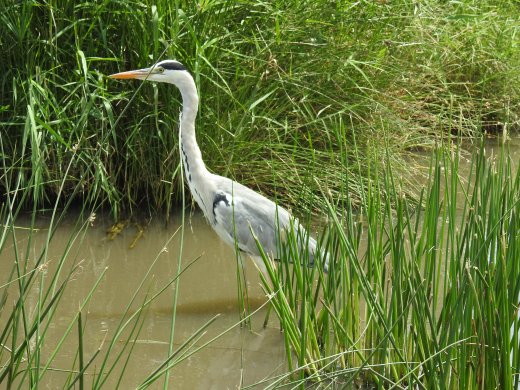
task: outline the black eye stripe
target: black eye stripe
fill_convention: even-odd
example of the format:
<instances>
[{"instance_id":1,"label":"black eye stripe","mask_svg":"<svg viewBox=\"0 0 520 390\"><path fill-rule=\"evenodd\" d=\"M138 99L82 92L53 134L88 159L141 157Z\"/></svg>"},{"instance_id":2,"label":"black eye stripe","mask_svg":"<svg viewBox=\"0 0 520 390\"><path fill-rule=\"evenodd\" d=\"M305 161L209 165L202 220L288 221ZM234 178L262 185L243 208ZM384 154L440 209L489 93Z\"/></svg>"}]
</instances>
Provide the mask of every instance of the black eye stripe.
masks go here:
<instances>
[{"instance_id":1,"label":"black eye stripe","mask_svg":"<svg viewBox=\"0 0 520 390\"><path fill-rule=\"evenodd\" d=\"M160 63L157 65L165 69L172 70L186 70L186 68L180 63L176 61L165 61Z\"/></svg>"}]
</instances>

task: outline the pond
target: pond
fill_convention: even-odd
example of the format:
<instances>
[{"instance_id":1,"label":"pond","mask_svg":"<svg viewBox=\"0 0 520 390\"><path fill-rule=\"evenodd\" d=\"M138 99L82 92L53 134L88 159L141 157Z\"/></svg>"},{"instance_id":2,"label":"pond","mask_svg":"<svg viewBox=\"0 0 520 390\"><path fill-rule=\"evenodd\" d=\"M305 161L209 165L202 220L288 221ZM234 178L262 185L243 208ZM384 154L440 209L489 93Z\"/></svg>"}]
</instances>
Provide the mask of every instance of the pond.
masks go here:
<instances>
[{"instance_id":1,"label":"pond","mask_svg":"<svg viewBox=\"0 0 520 390\"><path fill-rule=\"evenodd\" d=\"M62 274L64 278L73 262L79 265L67 287L45 337L43 363L51 355L90 291L100 276L101 281L83 312L85 361L99 348L106 350L134 293L144 279L144 284L126 318L133 314L146 297L152 296L174 279L177 272L180 241L180 215L173 215L169 225L165 226L164 219L153 219L144 230L141 237L135 241L138 232L144 228L131 223L111 240L106 232L110 229L109 218L98 216L87 229L76 237L78 215L70 212L55 230L38 277L47 286L72 239ZM246 273L251 311L261 308L252 318L251 328L236 326L230 331L171 370L171 383L176 388L196 389L229 388L251 384L285 371L285 350L278 322L272 314L267 327L263 327L267 306L260 307L266 302L258 274L251 261L246 261ZM241 321L237 288L237 262L233 251L218 238L201 214L195 212L187 221L185 230L182 261L184 267L193 261L180 278L175 326L175 348L177 348L210 319L220 314L197 345L201 345ZM173 286L157 297L143 314L144 321L120 387L134 388L167 358L168 354L173 302ZM15 228L18 256L12 240L8 240L0 255L0 285L4 284L16 258L26 259L34 264L45 246L48 234L49 214L44 214L37 220L35 229L29 229L30 219L17 219ZM75 327L50 365L54 370L46 373L44 382L48 388L62 387L77 352L77 332ZM35 315L38 300L39 288L34 288L26 304L31 316ZM106 388L115 388L124 358L106 382ZM114 357L125 343L129 332L122 332L115 344ZM10 286L13 293L8 296L8 305L12 305L17 295L14 286ZM5 325L5 316L0 318L0 329ZM93 368L87 378L92 377Z\"/></svg>"},{"instance_id":2,"label":"pond","mask_svg":"<svg viewBox=\"0 0 520 390\"><path fill-rule=\"evenodd\" d=\"M82 312L84 355L86 361L100 349L99 356L87 371L86 384L89 388L101 369L106 373L122 348L134 348L127 362L125 353L105 382L106 388L135 388L168 357L174 294L172 282L177 274L179 254L181 249L180 214L173 214L167 226L163 215L148 221L129 222L116 234L107 234L111 227L110 218L104 214L81 219L76 212L69 212L56 226L48 246L51 212L40 213L32 229L30 217L17 218L13 236L8 238L0 252L0 294L7 290L6 308L14 303L18 293L18 285L5 286L16 259L29 261L29 270L43 253L43 261L36 274L37 282L26 300L27 316L33 319L37 312L41 283L48 289L64 255L65 262L60 272L60 280L64 279L74 265L78 265L74 271L45 335L42 364L52 358L42 383L48 388L62 388L77 357L78 334L75 319L79 309L98 280L99 284ZM254 384L284 373L287 369L284 342L275 314L271 313L267 326L263 326L266 315L267 299L261 287L258 272L251 261L246 260L245 270L251 311L259 310L252 316L251 327L237 325L241 319L237 283L237 263L234 251L221 241L199 212L187 212L182 249L182 268L186 268L179 280L175 325L174 352L210 319L219 316L193 345L200 346L222 333L226 333L175 366L170 372L169 385L174 388L187 389L235 388ZM516 138L509 143L512 159L517 170L520 157L520 139ZM489 156L503 147L498 139L488 140L486 149ZM165 289L140 315L133 316L145 300L161 291ZM111 342L115 340L107 365L102 368L101 362ZM122 320L131 318L131 323L121 334L116 334ZM8 309L0 313L0 329L4 329ZM417 155L416 163L425 166L430 159ZM135 323L139 331L127 340ZM0 354L0 364L4 364L6 357ZM86 228L79 228L78 221L82 222ZM55 350L63 341L63 346L54 354ZM124 367L125 373L119 378Z\"/></svg>"}]
</instances>

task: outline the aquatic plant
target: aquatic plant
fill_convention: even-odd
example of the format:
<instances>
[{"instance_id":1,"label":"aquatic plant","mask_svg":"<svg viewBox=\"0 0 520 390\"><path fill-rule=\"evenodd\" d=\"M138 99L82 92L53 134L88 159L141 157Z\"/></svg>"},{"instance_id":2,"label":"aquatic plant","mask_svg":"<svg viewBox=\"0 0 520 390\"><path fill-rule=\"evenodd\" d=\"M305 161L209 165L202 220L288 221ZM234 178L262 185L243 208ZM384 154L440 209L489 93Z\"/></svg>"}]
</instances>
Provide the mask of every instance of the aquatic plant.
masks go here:
<instances>
[{"instance_id":1,"label":"aquatic plant","mask_svg":"<svg viewBox=\"0 0 520 390\"><path fill-rule=\"evenodd\" d=\"M290 266L299 261L295 237L289 234L287 251L282 252L281 263L276 269L266 255L263 260L270 271L263 284L281 324L287 350L287 359L292 370L268 388L283 384L320 383L324 385L367 383L382 388L518 388L520 384L520 262L520 172L504 150L496 156L486 156L484 147L475 153L468 171L460 169L460 150L456 145L436 151L432 157L429 179L421 196L420 204L411 203L403 192L400 181L389 168L379 173L368 187L364 203L358 213L348 209L338 217L338 206L329 203L330 220L322 247L332 255L328 275L320 268Z\"/></svg>"}]
</instances>

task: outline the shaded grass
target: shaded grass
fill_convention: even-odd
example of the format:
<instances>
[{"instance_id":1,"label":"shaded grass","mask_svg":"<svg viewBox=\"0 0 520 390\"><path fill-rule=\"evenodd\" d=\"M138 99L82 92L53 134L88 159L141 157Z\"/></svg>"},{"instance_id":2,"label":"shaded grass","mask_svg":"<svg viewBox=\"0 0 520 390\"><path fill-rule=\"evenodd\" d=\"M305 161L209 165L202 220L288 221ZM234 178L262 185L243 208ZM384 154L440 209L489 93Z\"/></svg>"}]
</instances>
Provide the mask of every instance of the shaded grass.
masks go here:
<instances>
[{"instance_id":1,"label":"shaded grass","mask_svg":"<svg viewBox=\"0 0 520 390\"><path fill-rule=\"evenodd\" d=\"M519 87L519 8L509 1L411 2L349 2L300 1L250 2L214 1L200 2L166 1L56 2L4 1L0 14L0 35L6 58L0 65L1 104L0 117L7 165L14 168L8 180L31 190L24 202L42 205L55 199L66 167L78 155L67 174L62 194L86 202L100 201L117 215L123 208L132 211L137 206L163 210L180 201L181 187L178 165L176 130L180 101L173 87L146 83L136 92L128 85L107 84L104 75L120 70L145 66L161 58L175 58L185 63L194 75L201 94L198 138L210 170L232 177L303 212L322 208L321 196L314 192L318 172L322 189L334 199L344 195L343 187L351 186L351 200L361 203L367 182L354 186L343 173L359 163L365 181L375 172L373 155L389 147L392 151L388 162L397 168L403 164L399 151L432 146L440 134L478 134L484 131L507 132L518 127ZM312 196L301 202L301 187ZM352 150L354 136L359 150Z\"/></svg>"},{"instance_id":2,"label":"shaded grass","mask_svg":"<svg viewBox=\"0 0 520 390\"><path fill-rule=\"evenodd\" d=\"M482 149L474 155L469 173L459 169L459 148L441 149L433 154L428 184L421 195L423 207L410 202L391 170L387 170L368 186L365 203L358 215L348 211L338 217L336 206L330 205L331 224L322 245L333 257L326 275L322 268L292 267L289 262L307 263L298 253L297 239L289 234L280 265L276 270L268 259L264 258L269 274L263 283L266 293L273 297L273 306L279 318L288 350L288 362L293 371L268 388L288 383L295 386L307 383L342 388L366 382L379 388L517 388L520 384L519 312L520 296L520 218L520 170L514 171L506 151L488 159Z\"/></svg>"}]
</instances>

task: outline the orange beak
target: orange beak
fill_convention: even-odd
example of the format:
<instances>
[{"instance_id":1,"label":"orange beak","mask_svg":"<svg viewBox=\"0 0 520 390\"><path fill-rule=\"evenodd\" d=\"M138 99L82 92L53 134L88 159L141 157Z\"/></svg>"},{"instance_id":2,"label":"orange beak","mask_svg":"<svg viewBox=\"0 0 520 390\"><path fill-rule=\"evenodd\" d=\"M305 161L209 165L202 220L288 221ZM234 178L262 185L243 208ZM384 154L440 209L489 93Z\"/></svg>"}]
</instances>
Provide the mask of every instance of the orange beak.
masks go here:
<instances>
[{"instance_id":1,"label":"orange beak","mask_svg":"<svg viewBox=\"0 0 520 390\"><path fill-rule=\"evenodd\" d=\"M142 69L129 71L113 74L108 76L109 78L118 79L138 79L142 80L147 78L149 75L153 73L153 69L149 68L144 68L146 69Z\"/></svg>"},{"instance_id":2,"label":"orange beak","mask_svg":"<svg viewBox=\"0 0 520 390\"><path fill-rule=\"evenodd\" d=\"M124 72L113 74L108 76L109 78L118 79L135 79L137 76L135 71L126 71L128 72Z\"/></svg>"}]
</instances>

